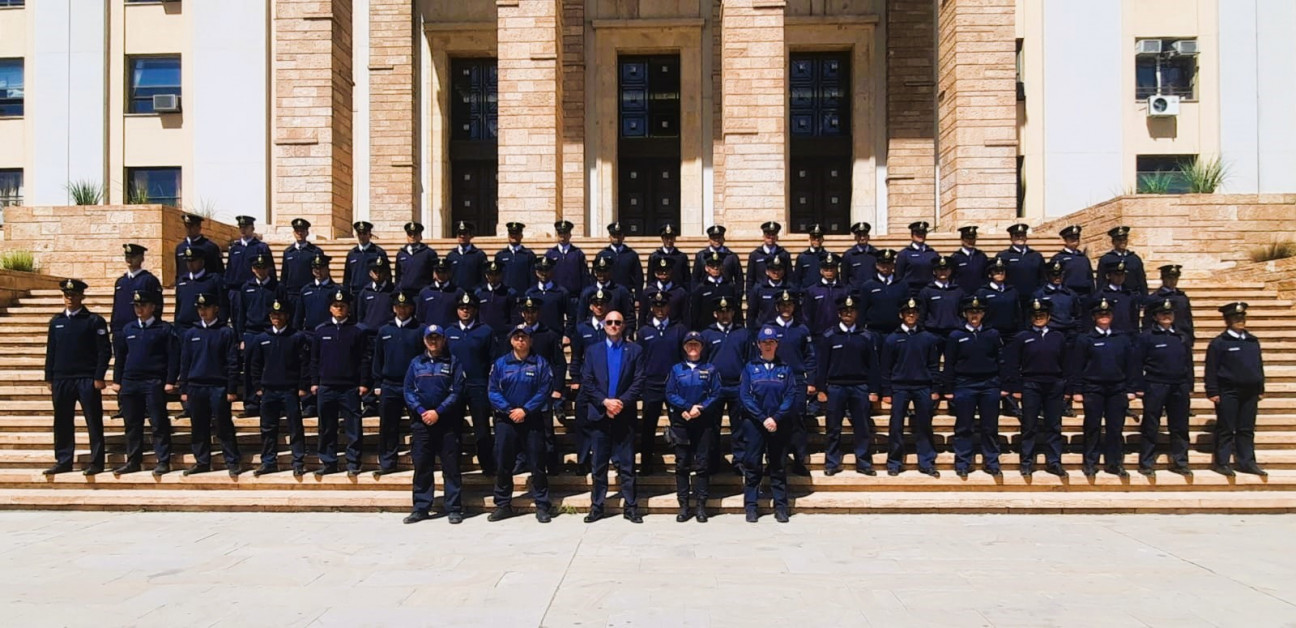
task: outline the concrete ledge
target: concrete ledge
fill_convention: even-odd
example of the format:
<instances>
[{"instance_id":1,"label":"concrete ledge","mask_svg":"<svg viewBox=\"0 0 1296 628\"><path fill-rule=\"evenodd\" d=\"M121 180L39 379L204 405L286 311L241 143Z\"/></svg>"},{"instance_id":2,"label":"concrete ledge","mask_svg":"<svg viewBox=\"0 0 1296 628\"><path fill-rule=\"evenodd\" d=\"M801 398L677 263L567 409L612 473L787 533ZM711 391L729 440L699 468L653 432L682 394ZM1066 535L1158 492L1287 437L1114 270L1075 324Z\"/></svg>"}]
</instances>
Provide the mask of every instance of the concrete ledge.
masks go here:
<instances>
[{"instance_id":1,"label":"concrete ledge","mask_svg":"<svg viewBox=\"0 0 1296 628\"><path fill-rule=\"evenodd\" d=\"M26 272L0 269L0 307L8 307L17 299L27 295L32 289L57 289L61 277L40 274L33 272Z\"/></svg>"}]
</instances>

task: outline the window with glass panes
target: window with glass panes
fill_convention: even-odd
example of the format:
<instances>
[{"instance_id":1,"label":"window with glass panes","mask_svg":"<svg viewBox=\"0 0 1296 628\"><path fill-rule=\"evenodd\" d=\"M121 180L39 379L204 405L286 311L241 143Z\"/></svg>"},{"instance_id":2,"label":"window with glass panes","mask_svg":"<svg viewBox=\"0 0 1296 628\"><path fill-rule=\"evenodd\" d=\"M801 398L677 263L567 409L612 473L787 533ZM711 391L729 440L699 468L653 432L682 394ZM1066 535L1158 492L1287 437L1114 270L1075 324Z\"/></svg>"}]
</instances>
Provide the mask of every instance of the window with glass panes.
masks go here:
<instances>
[{"instance_id":1,"label":"window with glass panes","mask_svg":"<svg viewBox=\"0 0 1296 628\"><path fill-rule=\"evenodd\" d=\"M624 55L618 57L618 144L617 148L618 196L617 218L627 235L655 235L665 223L679 225L681 192L680 183L680 55Z\"/></svg>"},{"instance_id":2,"label":"window with glass panes","mask_svg":"<svg viewBox=\"0 0 1296 628\"><path fill-rule=\"evenodd\" d=\"M850 52L837 52L791 53L789 65L789 125L791 144L789 183L791 204L790 219L792 232L805 232L818 223L827 234L843 234L849 231L852 176Z\"/></svg>"},{"instance_id":3,"label":"window with glass panes","mask_svg":"<svg viewBox=\"0 0 1296 628\"><path fill-rule=\"evenodd\" d=\"M498 64L495 58L458 58L451 60L450 146L451 222L469 221L475 224L478 233L494 234L498 220L498 130Z\"/></svg>"}]
</instances>

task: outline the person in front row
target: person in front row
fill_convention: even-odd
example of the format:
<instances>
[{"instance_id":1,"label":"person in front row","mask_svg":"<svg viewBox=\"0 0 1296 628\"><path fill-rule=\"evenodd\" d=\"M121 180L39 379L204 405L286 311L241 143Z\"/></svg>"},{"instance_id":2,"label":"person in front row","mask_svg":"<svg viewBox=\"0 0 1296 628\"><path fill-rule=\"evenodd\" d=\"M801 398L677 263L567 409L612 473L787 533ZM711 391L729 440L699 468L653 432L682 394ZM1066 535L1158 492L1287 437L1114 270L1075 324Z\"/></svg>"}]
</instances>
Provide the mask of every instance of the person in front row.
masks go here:
<instances>
[{"instance_id":1,"label":"person in front row","mask_svg":"<svg viewBox=\"0 0 1296 628\"><path fill-rule=\"evenodd\" d=\"M609 462L616 464L621 495L624 503L623 517L634 523L642 523L642 517L637 508L634 465L635 408L642 395L645 380L642 348L624 338L625 320L623 313L613 311L608 313L603 322L604 339L589 346L585 351L581 372L579 411L586 413L588 434L592 451L593 483L590 511L584 519L586 523L592 523L604 517L604 507L608 484Z\"/></svg>"},{"instance_id":2,"label":"person in front row","mask_svg":"<svg viewBox=\"0 0 1296 628\"><path fill-rule=\"evenodd\" d=\"M676 489L680 510L676 518L677 522L686 522L696 514L697 522L707 522L706 501L708 497L711 449L714 445L712 423L719 420L717 412L721 381L719 374L713 365L703 361L704 340L700 332L693 331L686 334L683 339L684 360L672 367L666 382L666 401L669 407L668 440L674 445ZM691 510L691 497L696 505L696 511Z\"/></svg>"},{"instance_id":3,"label":"person in front row","mask_svg":"<svg viewBox=\"0 0 1296 628\"><path fill-rule=\"evenodd\" d=\"M437 458L441 461L444 483L444 507L450 524L460 524L463 519L461 499L460 440L463 419L459 411L460 394L463 389L465 376L457 361L445 349L445 332L441 326L433 324L424 328L423 337L425 351L409 363L402 388L406 405L415 419L411 423L411 455L414 465L412 499L414 508L404 520L404 524L412 524L431 518L430 511L434 501L435 478L434 471Z\"/></svg>"},{"instance_id":4,"label":"person in front row","mask_svg":"<svg viewBox=\"0 0 1296 628\"><path fill-rule=\"evenodd\" d=\"M537 521L548 524L552 516L546 468L545 422L550 396L553 391L551 367L545 358L533 353L530 327L523 322L509 333L511 352L495 360L488 382L488 395L494 416L495 438L495 458L498 462L495 478L494 499L495 508L487 520L494 522L514 516L512 507L514 462L520 447L525 453L526 465L530 473Z\"/></svg>"},{"instance_id":5,"label":"person in front row","mask_svg":"<svg viewBox=\"0 0 1296 628\"><path fill-rule=\"evenodd\" d=\"M740 428L746 435L746 455L742 466L744 477L744 503L747 523L758 522L757 500L761 481L765 470L761 462L767 462L776 520L785 524L789 518L786 460L793 423L797 418L794 408L798 396L795 389L798 379L790 367L777 358L780 334L773 326L763 326L757 334L757 346L761 355L746 365L742 372L739 387L739 397L745 414Z\"/></svg>"}]
</instances>

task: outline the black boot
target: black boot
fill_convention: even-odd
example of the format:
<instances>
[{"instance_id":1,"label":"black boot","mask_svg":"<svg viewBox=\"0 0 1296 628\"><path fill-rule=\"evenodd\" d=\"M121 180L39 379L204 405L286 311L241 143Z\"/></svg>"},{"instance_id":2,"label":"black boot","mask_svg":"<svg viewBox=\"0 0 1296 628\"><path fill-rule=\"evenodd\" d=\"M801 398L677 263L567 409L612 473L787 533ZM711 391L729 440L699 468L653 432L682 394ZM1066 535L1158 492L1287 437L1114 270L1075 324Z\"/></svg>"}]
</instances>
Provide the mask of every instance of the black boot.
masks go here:
<instances>
[{"instance_id":1,"label":"black boot","mask_svg":"<svg viewBox=\"0 0 1296 628\"><path fill-rule=\"evenodd\" d=\"M690 512L689 501L687 498L682 498L678 500L679 506L679 512L676 517L676 521L682 523L688 521L692 516Z\"/></svg>"}]
</instances>

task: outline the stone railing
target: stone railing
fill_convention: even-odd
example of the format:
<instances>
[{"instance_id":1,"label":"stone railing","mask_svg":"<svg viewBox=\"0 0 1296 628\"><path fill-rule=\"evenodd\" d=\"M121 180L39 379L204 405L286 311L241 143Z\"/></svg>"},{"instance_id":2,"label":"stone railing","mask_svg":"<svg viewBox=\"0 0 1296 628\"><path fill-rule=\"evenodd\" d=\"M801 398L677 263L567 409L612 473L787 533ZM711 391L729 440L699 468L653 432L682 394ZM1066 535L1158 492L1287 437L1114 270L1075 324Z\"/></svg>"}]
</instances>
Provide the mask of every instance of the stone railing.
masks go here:
<instances>
[{"instance_id":1,"label":"stone railing","mask_svg":"<svg viewBox=\"0 0 1296 628\"><path fill-rule=\"evenodd\" d=\"M60 281L59 277L35 273L0 269L0 307L7 307L17 299L26 295L29 291L37 289L56 289Z\"/></svg>"}]
</instances>

